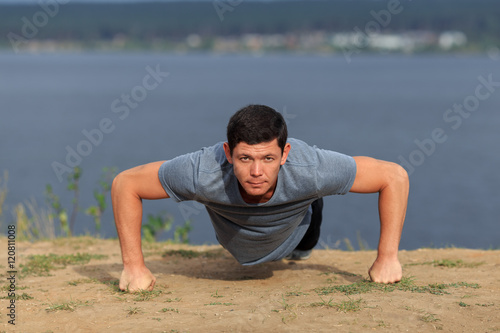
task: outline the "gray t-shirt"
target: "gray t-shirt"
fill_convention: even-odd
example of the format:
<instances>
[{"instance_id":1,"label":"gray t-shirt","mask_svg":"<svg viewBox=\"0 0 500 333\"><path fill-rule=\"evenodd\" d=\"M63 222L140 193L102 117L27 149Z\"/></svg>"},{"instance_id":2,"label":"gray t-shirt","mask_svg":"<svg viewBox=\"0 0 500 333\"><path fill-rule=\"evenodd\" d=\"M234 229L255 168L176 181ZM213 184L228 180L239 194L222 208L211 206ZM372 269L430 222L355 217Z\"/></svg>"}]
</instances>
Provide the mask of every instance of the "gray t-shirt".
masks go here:
<instances>
[{"instance_id":1,"label":"gray t-shirt","mask_svg":"<svg viewBox=\"0 0 500 333\"><path fill-rule=\"evenodd\" d=\"M167 194L176 201L194 200L204 204L213 224L218 241L243 265L251 265L281 259L294 250L306 232L311 220L311 203L318 198L330 195L348 193L354 181L356 172L356 164L352 157L335 152L312 147L302 141L290 138L291 149L286 162L279 171L277 184L274 194L268 202L259 204L248 204L242 199L232 165L226 160L222 142L210 147L204 148L199 151L177 157L161 165L159 172L159 179Z\"/></svg>"}]
</instances>

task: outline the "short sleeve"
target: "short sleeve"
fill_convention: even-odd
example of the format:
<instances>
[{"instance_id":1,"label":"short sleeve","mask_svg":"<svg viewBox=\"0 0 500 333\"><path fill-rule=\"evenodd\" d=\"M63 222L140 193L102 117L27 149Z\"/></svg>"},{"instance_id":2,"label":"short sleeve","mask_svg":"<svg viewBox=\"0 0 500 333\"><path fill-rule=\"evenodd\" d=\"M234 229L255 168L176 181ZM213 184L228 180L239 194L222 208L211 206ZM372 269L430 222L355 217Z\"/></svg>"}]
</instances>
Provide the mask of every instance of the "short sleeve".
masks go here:
<instances>
[{"instance_id":1,"label":"short sleeve","mask_svg":"<svg viewBox=\"0 0 500 333\"><path fill-rule=\"evenodd\" d=\"M321 149L315 146L311 146L300 140L296 139L288 139L291 145L291 149L285 166L287 166L286 181L293 183L294 187L287 186L286 192L290 194L289 199L293 199L294 196L302 196L300 195L321 197L339 194L346 194L352 186L356 175L356 164L353 157L337 152L329 150Z\"/></svg>"},{"instance_id":2,"label":"short sleeve","mask_svg":"<svg viewBox=\"0 0 500 333\"><path fill-rule=\"evenodd\" d=\"M321 149L314 147L318 161L316 171L317 188L319 196L323 196L341 194L339 195L346 194L350 189L354 182L356 174L356 164L353 157L337 152Z\"/></svg>"},{"instance_id":3,"label":"short sleeve","mask_svg":"<svg viewBox=\"0 0 500 333\"><path fill-rule=\"evenodd\" d=\"M199 152L197 152L179 156L162 164L159 170L159 179L164 189L169 196L177 202L196 199L196 193L200 154Z\"/></svg>"}]
</instances>

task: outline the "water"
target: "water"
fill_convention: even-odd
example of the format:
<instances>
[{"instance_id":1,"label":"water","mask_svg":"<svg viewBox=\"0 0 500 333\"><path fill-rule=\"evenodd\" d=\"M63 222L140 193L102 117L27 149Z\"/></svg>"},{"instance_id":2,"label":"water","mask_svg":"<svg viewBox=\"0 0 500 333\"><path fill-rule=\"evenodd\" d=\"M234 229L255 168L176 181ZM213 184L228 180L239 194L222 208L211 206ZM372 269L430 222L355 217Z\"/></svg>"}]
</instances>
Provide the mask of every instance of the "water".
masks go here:
<instances>
[{"instance_id":1,"label":"water","mask_svg":"<svg viewBox=\"0 0 500 333\"><path fill-rule=\"evenodd\" d=\"M372 55L353 58L348 64L342 55L334 56L277 55L267 56L235 55L185 55L142 53L19 55L0 53L0 169L9 171L7 210L3 217L4 224L14 221L10 210L18 203L33 199L43 207L45 184L51 184L68 208L72 200L53 168L54 162L59 166L77 163L84 169L81 181L82 208L76 226L76 233L94 233L93 219L83 213L83 209L93 204L92 194L103 166L115 166L121 170L152 161L169 159L225 139L225 127L231 114L241 107L251 103L268 104L284 114L288 122L290 135L319 146L352 155L366 155L401 163L404 159L411 174L411 193L401 248L412 249L419 247L452 245L475 248L499 247L500 196L498 191L500 162L499 148L500 87L480 88L478 98L473 99L481 77L500 82L499 59L482 56L396 56ZM337 247L341 239L348 238L356 245L358 235L372 248L376 248L378 235L377 194L350 194L326 198L322 242L323 246ZM195 204L179 205L170 200L145 201L145 214L165 210L173 215L177 225L189 216L194 228L190 235L192 244L216 243L208 215ZM103 237L116 237L111 210L109 206L103 220ZM449 108L465 102L472 111L444 120ZM84 134L93 133L94 145ZM147 78L151 71L161 72L155 77ZM81 154L67 158L68 150ZM420 149L415 140L422 142Z\"/></svg>"}]
</instances>

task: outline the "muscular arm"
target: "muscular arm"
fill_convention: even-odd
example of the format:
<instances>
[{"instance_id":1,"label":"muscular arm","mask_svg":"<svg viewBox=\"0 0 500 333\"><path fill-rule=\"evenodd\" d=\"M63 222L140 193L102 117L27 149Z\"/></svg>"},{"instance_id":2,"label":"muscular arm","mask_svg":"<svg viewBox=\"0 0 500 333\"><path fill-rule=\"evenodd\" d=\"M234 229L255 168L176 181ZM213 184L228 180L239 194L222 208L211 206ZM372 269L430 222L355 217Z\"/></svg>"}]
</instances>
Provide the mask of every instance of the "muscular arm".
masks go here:
<instances>
[{"instance_id":1,"label":"muscular arm","mask_svg":"<svg viewBox=\"0 0 500 333\"><path fill-rule=\"evenodd\" d=\"M380 224L380 235L377 258L369 271L370 278L375 282L387 283L391 283L400 281L402 277L402 269L398 259L398 250L406 212L409 189L409 181L407 173L402 167L397 164L366 157L354 157L357 167L357 171L355 181L350 191L358 193L379 193L379 201L378 201Z\"/></svg>"},{"instance_id":2,"label":"muscular arm","mask_svg":"<svg viewBox=\"0 0 500 333\"><path fill-rule=\"evenodd\" d=\"M142 199L156 199L169 198L161 185L158 176L158 170L163 162L155 162L133 168L120 173L114 180L112 186L111 194L114 216L121 249L123 263L124 267L120 278L120 282L119 286L121 290L137 291L138 290L152 290L154 286L156 279L146 267L144 261L141 244L142 203Z\"/></svg>"}]
</instances>

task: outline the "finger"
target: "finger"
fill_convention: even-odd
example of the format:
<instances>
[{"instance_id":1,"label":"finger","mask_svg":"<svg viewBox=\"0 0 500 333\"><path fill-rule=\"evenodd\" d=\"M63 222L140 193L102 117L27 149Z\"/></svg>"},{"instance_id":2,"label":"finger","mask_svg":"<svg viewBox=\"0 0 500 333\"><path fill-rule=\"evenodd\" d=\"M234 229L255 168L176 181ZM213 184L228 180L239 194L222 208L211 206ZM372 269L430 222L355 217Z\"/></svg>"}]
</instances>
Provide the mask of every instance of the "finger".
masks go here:
<instances>
[{"instance_id":1,"label":"finger","mask_svg":"<svg viewBox=\"0 0 500 333\"><path fill-rule=\"evenodd\" d=\"M157 280L153 278L153 279L150 284L150 285L147 289L148 291L152 291L154 287L156 281Z\"/></svg>"},{"instance_id":2,"label":"finger","mask_svg":"<svg viewBox=\"0 0 500 333\"><path fill-rule=\"evenodd\" d=\"M124 282L120 281L119 285L119 289L122 291L126 291L128 289L129 285L130 284L125 284Z\"/></svg>"},{"instance_id":3,"label":"finger","mask_svg":"<svg viewBox=\"0 0 500 333\"><path fill-rule=\"evenodd\" d=\"M370 280L370 281L375 282L377 282L372 274L372 268L370 268L368 272L368 273Z\"/></svg>"}]
</instances>

